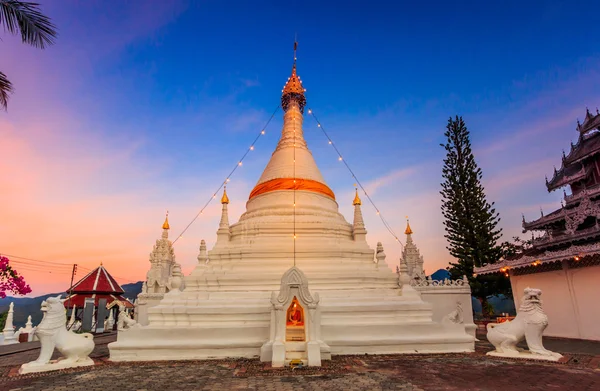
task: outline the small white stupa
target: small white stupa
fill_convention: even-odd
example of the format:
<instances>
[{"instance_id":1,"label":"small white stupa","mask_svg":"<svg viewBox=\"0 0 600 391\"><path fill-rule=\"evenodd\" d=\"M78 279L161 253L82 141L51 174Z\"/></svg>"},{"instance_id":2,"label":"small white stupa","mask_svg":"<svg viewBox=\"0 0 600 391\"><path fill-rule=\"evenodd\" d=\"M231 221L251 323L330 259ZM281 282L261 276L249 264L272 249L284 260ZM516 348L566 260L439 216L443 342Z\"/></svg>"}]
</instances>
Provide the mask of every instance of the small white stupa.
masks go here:
<instances>
[{"instance_id":1,"label":"small white stupa","mask_svg":"<svg viewBox=\"0 0 600 391\"><path fill-rule=\"evenodd\" d=\"M284 87L281 100L284 113L281 137L273 154L246 203L246 210L236 223L230 225L228 213L229 196L223 192L221 218L214 247L208 252L201 246L198 266L185 279L185 288L178 294L165 294L170 288L166 283L173 272L174 254L166 226L151 255L146 291L139 297L147 317L147 326L119 332L117 341L109 345L111 360L115 361L259 357L276 365L283 365L297 358L309 365L319 365L333 355L352 354L467 352L474 350L474 338L466 333L464 324L444 324L432 321L432 305L422 300L421 294L409 284L408 265L403 261L401 280L385 263L383 248L377 253L368 245L358 192L354 200L354 219L351 225L339 212L335 194L327 185L304 139L302 126L305 103L304 89L294 63L291 76ZM149 299L159 295L163 298L151 307Z\"/></svg>"},{"instance_id":2,"label":"small white stupa","mask_svg":"<svg viewBox=\"0 0 600 391\"><path fill-rule=\"evenodd\" d=\"M5 345L14 344L19 342L16 336L13 323L14 315L14 302L10 302L8 314L5 322L5 326L3 330L3 338L4 336L3 343Z\"/></svg>"}]
</instances>

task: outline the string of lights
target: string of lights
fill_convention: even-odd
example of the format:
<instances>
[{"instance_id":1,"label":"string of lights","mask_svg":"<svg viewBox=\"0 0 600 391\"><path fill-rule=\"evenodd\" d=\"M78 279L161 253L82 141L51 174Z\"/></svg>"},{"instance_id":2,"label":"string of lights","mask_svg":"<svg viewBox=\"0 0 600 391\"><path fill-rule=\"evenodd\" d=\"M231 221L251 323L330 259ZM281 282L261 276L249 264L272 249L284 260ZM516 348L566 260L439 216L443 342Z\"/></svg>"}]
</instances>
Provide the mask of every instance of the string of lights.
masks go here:
<instances>
[{"instance_id":1,"label":"string of lights","mask_svg":"<svg viewBox=\"0 0 600 391\"><path fill-rule=\"evenodd\" d=\"M204 205L196 215L186 227L182 231L175 239L172 243L174 245L197 219L204 211L212 201L216 198L219 191L229 182L231 177L239 167L241 167L244 160L249 153L249 152L254 150L254 146L260 138L262 136L266 134L266 129L274 117L278 110L280 106L278 105L273 112L257 136L235 166L227 176L226 178L219 186L208 201Z\"/></svg>"},{"instance_id":2,"label":"string of lights","mask_svg":"<svg viewBox=\"0 0 600 391\"><path fill-rule=\"evenodd\" d=\"M59 273L64 271L65 273L72 268L73 264L64 263L34 259L30 258L7 254L0 254L15 259L10 262L13 263L21 269L33 272ZM227 176L225 180L221 183L212 196L205 204L191 221L180 233L173 242L173 246L176 243L204 211L216 196L219 191L227 184L234 173L240 167L250 151L253 151L256 144L260 137L266 134L266 130L280 107L278 104L256 137L235 166ZM136 282L122 277L112 276L116 279L133 283ZM89 272L93 270L79 266L80 269Z\"/></svg>"},{"instance_id":3,"label":"string of lights","mask_svg":"<svg viewBox=\"0 0 600 391\"><path fill-rule=\"evenodd\" d=\"M397 243L399 243L402 249L404 248L404 245L396 234L391 226L384 217L380 210L376 205L347 162L343 158L341 153L329 135L324 128L322 124L314 113L312 109L308 108L308 114L313 117L313 118L317 124L317 126L323 133L327 139L329 144L333 147L338 156L338 160L344 163L345 166L352 176L358 186L359 186L366 197L375 210L377 215L378 215L387 231L392 235Z\"/></svg>"}]
</instances>

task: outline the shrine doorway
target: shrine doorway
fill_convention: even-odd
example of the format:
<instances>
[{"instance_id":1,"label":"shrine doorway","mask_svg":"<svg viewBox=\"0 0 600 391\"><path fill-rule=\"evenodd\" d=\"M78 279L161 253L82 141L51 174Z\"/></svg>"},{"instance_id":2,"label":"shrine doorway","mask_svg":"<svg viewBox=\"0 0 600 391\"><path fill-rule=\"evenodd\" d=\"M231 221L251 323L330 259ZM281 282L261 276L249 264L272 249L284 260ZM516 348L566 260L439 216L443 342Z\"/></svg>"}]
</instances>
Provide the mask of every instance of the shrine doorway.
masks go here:
<instances>
[{"instance_id":1,"label":"shrine doorway","mask_svg":"<svg viewBox=\"0 0 600 391\"><path fill-rule=\"evenodd\" d=\"M287 311L286 316L286 342L306 342L305 323L305 317L304 310L295 296L294 296Z\"/></svg>"}]
</instances>

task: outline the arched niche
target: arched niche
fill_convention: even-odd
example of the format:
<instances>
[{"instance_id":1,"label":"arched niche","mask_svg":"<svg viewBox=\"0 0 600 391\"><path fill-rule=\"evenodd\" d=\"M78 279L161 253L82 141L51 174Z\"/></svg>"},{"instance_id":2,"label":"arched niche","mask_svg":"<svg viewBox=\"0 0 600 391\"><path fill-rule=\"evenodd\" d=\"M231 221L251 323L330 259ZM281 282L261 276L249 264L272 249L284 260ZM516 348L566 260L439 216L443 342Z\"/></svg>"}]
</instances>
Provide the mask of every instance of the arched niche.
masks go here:
<instances>
[{"instance_id":1,"label":"arched niche","mask_svg":"<svg viewBox=\"0 0 600 391\"><path fill-rule=\"evenodd\" d=\"M270 334L269 340L261 346L261 361L270 361L273 367L281 367L293 358L300 357L309 366L320 366L322 353L326 355L330 350L329 346L320 339L320 320L319 297L317 293L311 294L308 287L308 280L302 271L296 267L292 267L285 272L282 277L279 292L273 291L271 297L272 307L271 311Z\"/></svg>"},{"instance_id":2,"label":"arched niche","mask_svg":"<svg viewBox=\"0 0 600 391\"><path fill-rule=\"evenodd\" d=\"M286 315L286 342L306 342L306 330L305 325L306 319L304 309L298 300L296 296L294 296L287 310Z\"/></svg>"}]
</instances>

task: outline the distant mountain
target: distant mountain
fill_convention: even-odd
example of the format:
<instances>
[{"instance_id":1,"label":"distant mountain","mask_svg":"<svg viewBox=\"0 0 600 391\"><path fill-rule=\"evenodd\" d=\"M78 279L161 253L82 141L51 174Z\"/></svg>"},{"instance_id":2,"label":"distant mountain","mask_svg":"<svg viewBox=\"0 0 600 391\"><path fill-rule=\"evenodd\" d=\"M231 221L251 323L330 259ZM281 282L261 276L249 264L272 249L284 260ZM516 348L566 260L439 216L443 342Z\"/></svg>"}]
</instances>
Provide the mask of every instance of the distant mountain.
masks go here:
<instances>
[{"instance_id":1,"label":"distant mountain","mask_svg":"<svg viewBox=\"0 0 600 391\"><path fill-rule=\"evenodd\" d=\"M52 296L57 296L62 293L53 293L31 298L7 297L0 300L0 314L8 311L10 303L14 301L14 314L13 323L17 328L24 327L27 320L28 315L32 315L32 321L34 325L38 325L43 316L40 310L42 301Z\"/></svg>"},{"instance_id":2,"label":"distant mountain","mask_svg":"<svg viewBox=\"0 0 600 391\"><path fill-rule=\"evenodd\" d=\"M34 326L40 323L43 315L40 310L42 301L52 296L57 296L62 293L63 298L66 297L66 292L54 293L31 298L9 297L0 300L0 313L8 311L10 303L14 301L14 318L13 323L17 328L24 327L28 316L32 315L32 321ZM143 282L141 281L135 283L125 284L121 286L125 292L123 296L133 302L141 291Z\"/></svg>"}]
</instances>

